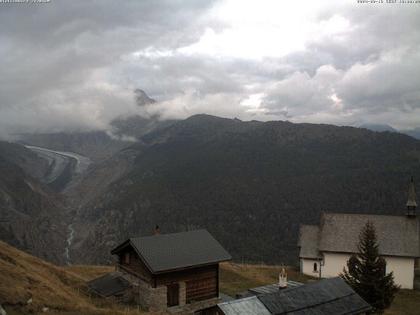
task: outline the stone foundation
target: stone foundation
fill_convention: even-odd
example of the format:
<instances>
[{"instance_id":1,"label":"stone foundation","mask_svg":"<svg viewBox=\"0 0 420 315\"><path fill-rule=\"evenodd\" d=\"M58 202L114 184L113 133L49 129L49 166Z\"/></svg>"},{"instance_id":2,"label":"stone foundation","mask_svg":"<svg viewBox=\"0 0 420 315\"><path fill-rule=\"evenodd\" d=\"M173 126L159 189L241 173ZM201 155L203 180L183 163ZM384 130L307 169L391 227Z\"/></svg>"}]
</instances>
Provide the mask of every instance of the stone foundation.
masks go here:
<instances>
[{"instance_id":1,"label":"stone foundation","mask_svg":"<svg viewBox=\"0 0 420 315\"><path fill-rule=\"evenodd\" d=\"M159 286L155 288L145 281L131 274L124 272L123 277L131 283L131 289L124 293L120 300L126 302L135 303L145 310L155 312L166 312L174 314L192 315L197 311L209 308L215 306L220 302L220 298L214 298L202 301L186 304L186 282L182 281L179 282L179 305L167 308L167 286Z\"/></svg>"},{"instance_id":2,"label":"stone foundation","mask_svg":"<svg viewBox=\"0 0 420 315\"><path fill-rule=\"evenodd\" d=\"M154 288L149 284L141 280L140 279L139 284L137 294L136 293L137 299L136 303L146 310L155 311L162 311L166 310L167 306L167 290L166 286L161 286Z\"/></svg>"}]
</instances>

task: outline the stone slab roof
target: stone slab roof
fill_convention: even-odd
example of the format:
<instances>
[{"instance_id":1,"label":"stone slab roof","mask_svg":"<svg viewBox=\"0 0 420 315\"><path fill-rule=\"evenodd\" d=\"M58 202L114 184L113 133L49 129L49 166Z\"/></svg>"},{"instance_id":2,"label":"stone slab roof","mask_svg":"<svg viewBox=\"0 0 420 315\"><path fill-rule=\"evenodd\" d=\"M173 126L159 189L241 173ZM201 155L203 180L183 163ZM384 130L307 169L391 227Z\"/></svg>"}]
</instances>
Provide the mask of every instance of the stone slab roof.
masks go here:
<instances>
[{"instance_id":1,"label":"stone slab roof","mask_svg":"<svg viewBox=\"0 0 420 315\"><path fill-rule=\"evenodd\" d=\"M248 297L244 298L223 303L218 304L218 306L222 312L226 315L256 315L254 314L263 315L272 315L256 296L251 296L253 297Z\"/></svg>"},{"instance_id":2,"label":"stone slab roof","mask_svg":"<svg viewBox=\"0 0 420 315\"><path fill-rule=\"evenodd\" d=\"M419 219L405 216L371 215L355 214L330 213L322 213L319 235L319 251L354 253L358 253L357 246L361 230L368 221L372 222L376 230L379 244L379 251L381 255L390 256L413 257L420 257L420 246L419 242L420 228ZM313 246L315 240L309 239L308 243L302 243L302 247L306 249L309 246ZM309 236L314 237L314 235Z\"/></svg>"},{"instance_id":3,"label":"stone slab roof","mask_svg":"<svg viewBox=\"0 0 420 315\"><path fill-rule=\"evenodd\" d=\"M120 272L113 272L90 281L87 284L88 288L95 293L103 297L107 297L115 295L124 291L130 287L131 285L122 275Z\"/></svg>"},{"instance_id":4,"label":"stone slab roof","mask_svg":"<svg viewBox=\"0 0 420 315\"><path fill-rule=\"evenodd\" d=\"M305 315L309 314L314 315L340 315L363 314L372 308L358 295L340 278L330 278L300 286L287 290L258 296L258 298L264 305L268 309L271 314L278 315Z\"/></svg>"}]
</instances>

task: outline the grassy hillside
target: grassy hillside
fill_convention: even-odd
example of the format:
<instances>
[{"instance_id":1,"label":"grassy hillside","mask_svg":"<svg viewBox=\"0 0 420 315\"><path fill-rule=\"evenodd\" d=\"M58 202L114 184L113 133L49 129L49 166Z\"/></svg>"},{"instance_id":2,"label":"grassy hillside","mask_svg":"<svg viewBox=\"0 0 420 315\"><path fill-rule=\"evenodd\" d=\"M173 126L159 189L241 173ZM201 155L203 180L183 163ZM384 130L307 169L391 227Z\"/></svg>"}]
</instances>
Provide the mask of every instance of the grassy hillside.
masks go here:
<instances>
[{"instance_id":1,"label":"grassy hillside","mask_svg":"<svg viewBox=\"0 0 420 315\"><path fill-rule=\"evenodd\" d=\"M143 313L136 310L128 311L122 306L112 304L99 299L93 299L84 293L86 280L109 271L110 267L84 267L62 268L46 262L16 249L0 241L0 302L9 314L16 314L41 313L44 306L49 308L48 314L77 314L96 315L127 314L131 315ZM31 298L33 303L27 303Z\"/></svg>"}]
</instances>

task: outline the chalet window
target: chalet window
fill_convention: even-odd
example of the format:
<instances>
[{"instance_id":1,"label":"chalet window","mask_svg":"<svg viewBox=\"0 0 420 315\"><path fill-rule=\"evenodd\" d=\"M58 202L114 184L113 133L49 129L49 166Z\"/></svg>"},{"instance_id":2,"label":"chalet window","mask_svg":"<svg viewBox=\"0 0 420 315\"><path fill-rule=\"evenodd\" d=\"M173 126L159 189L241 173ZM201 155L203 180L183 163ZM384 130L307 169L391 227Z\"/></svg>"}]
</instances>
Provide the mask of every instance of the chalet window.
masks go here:
<instances>
[{"instance_id":1,"label":"chalet window","mask_svg":"<svg viewBox=\"0 0 420 315\"><path fill-rule=\"evenodd\" d=\"M177 283L173 284L167 285L167 306L169 307L179 305L179 285L180 284Z\"/></svg>"},{"instance_id":2,"label":"chalet window","mask_svg":"<svg viewBox=\"0 0 420 315\"><path fill-rule=\"evenodd\" d=\"M318 272L318 265L319 264L315 263L313 265L313 272Z\"/></svg>"},{"instance_id":3,"label":"chalet window","mask_svg":"<svg viewBox=\"0 0 420 315\"><path fill-rule=\"evenodd\" d=\"M124 253L124 264L128 264L126 265L130 264L130 253Z\"/></svg>"}]
</instances>

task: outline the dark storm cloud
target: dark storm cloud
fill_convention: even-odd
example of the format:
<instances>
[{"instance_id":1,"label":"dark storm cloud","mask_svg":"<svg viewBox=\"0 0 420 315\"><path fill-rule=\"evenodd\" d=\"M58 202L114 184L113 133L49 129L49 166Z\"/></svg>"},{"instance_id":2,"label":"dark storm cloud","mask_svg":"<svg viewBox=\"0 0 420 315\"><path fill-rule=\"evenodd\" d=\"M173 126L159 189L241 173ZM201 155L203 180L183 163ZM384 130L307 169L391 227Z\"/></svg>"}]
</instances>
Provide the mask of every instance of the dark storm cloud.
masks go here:
<instances>
[{"instance_id":1,"label":"dark storm cloud","mask_svg":"<svg viewBox=\"0 0 420 315\"><path fill-rule=\"evenodd\" d=\"M211 5L211 1L195 1L87 1L53 1L49 3L36 5L14 4L2 4L0 10L0 66L2 73L0 80L0 131L3 135L7 133L42 130L105 128L108 121L118 115L133 109L131 87L122 87L117 84L119 78L111 78L111 69L125 54L151 46L163 49L170 49L196 41L202 31L200 16Z\"/></svg>"},{"instance_id":2,"label":"dark storm cloud","mask_svg":"<svg viewBox=\"0 0 420 315\"><path fill-rule=\"evenodd\" d=\"M302 49L292 49L279 57L267 50L260 58L253 58L240 52L253 48L252 44L227 55L214 53L214 45L197 51L184 49L201 41L206 33L211 34L210 40L216 40L215 48L226 43L217 38L235 27L215 13L214 8L228 0L212 1L155 1L53 1L40 5L0 4L0 135L4 137L13 133L36 131L107 129L111 119L139 111L134 102L133 89L140 88L159 101L148 108L149 112L157 111L164 117L185 117L192 114L205 112L230 117L264 119L286 119L344 124L370 122L389 123L399 127L420 126L420 97L418 89L420 85L420 38L417 31L420 27L420 6L360 6L352 2L333 6L321 3L313 26L320 31L305 38ZM280 44L283 39L273 32L261 34ZM239 9L228 14L246 14ZM238 34L238 48L242 44Z\"/></svg>"}]
</instances>

